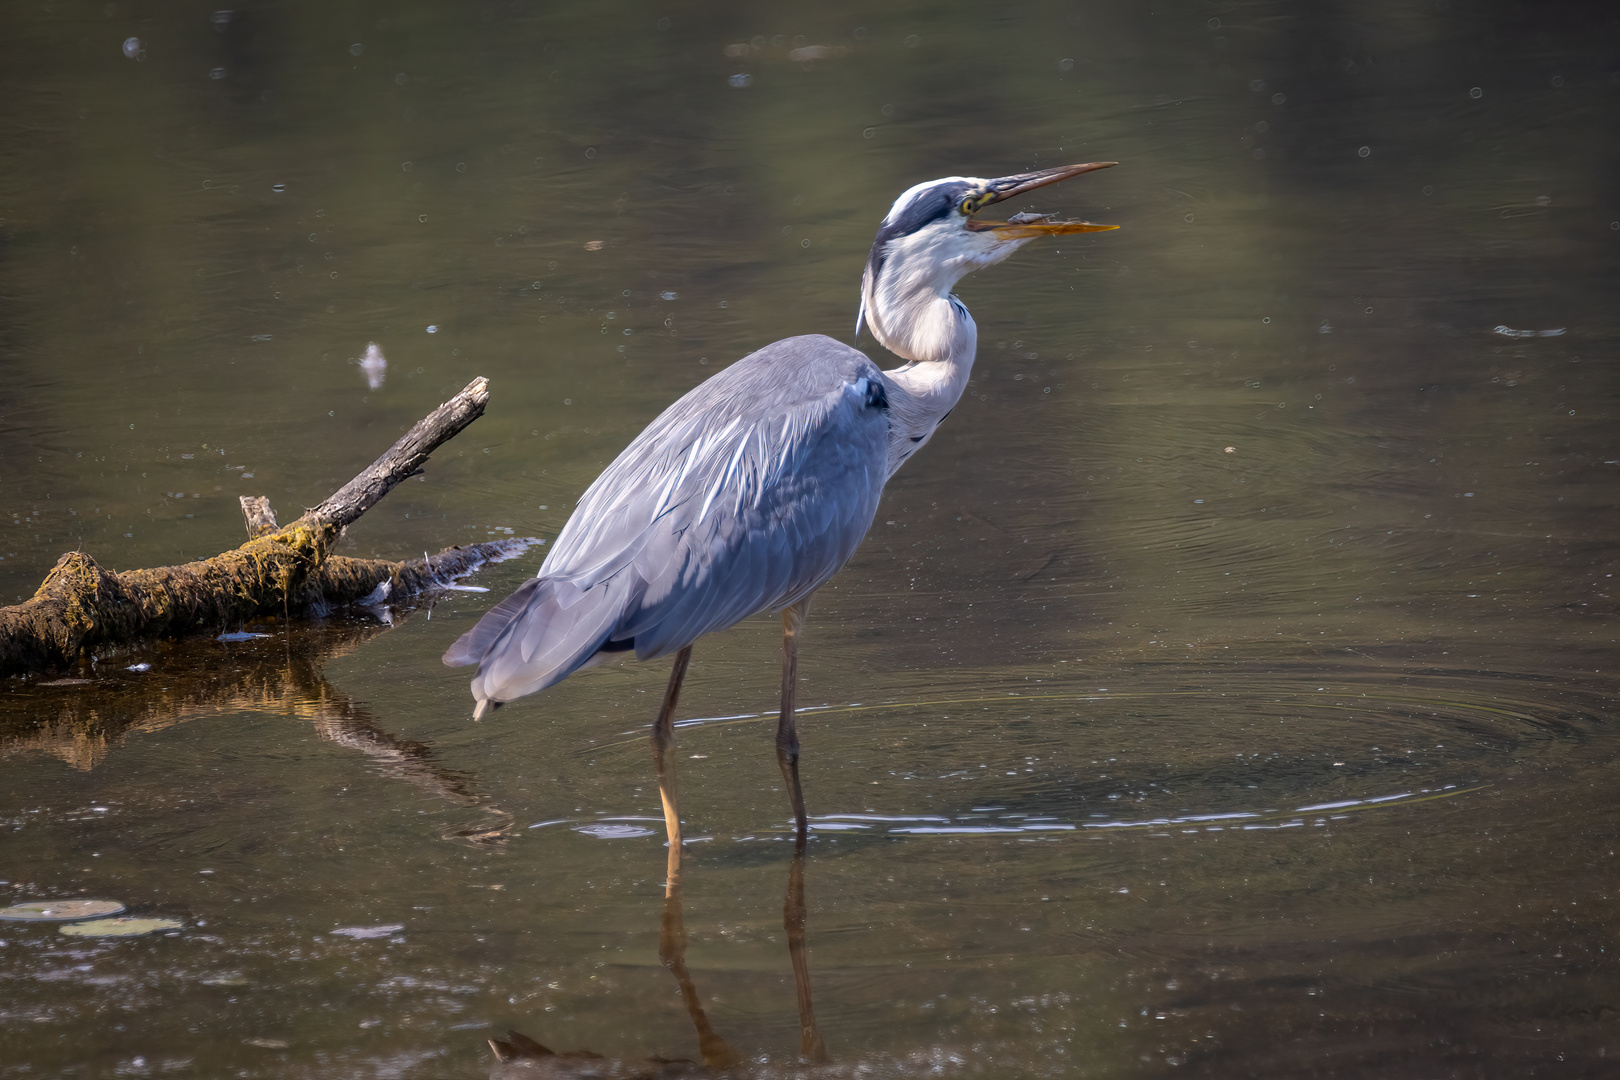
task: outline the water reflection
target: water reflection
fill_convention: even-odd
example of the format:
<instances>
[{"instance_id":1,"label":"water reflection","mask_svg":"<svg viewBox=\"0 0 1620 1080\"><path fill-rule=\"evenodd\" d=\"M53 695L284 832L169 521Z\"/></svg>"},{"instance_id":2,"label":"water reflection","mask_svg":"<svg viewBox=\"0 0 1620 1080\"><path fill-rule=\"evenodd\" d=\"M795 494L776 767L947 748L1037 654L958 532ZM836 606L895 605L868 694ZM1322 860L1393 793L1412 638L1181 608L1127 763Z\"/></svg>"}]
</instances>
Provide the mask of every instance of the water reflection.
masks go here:
<instances>
[{"instance_id":1,"label":"water reflection","mask_svg":"<svg viewBox=\"0 0 1620 1080\"><path fill-rule=\"evenodd\" d=\"M89 670L93 677L13 682L0 704L0 756L29 752L49 754L82 771L94 770L124 741L232 710L267 711L306 719L323 741L361 753L375 773L404 783L455 806L480 810L478 821L449 827L445 837L481 844L499 844L513 827L512 815L491 803L469 774L440 765L430 745L394 735L378 722L371 708L340 689L325 674L326 664L354 654L408 612L379 609L387 618L356 616L264 627L264 631L239 631L210 638L171 639L107 657Z\"/></svg>"},{"instance_id":2,"label":"water reflection","mask_svg":"<svg viewBox=\"0 0 1620 1080\"><path fill-rule=\"evenodd\" d=\"M817 1068L827 1062L826 1046L815 1021L806 945L807 911L804 892L806 841L800 836L795 843L783 905L783 923L793 975L800 1027L798 1062L771 1062L768 1058L750 1060L715 1030L704 1008L702 997L686 963L687 941L683 904L683 857L680 843L669 845L665 897L661 914L658 953L660 963L674 977L685 1010L697 1037L701 1065L689 1060L654 1057L638 1062L604 1058L591 1052L556 1053L530 1037L513 1030L505 1039L488 1040L497 1060L490 1073L491 1080L517 1080L551 1078L558 1080L668 1080L679 1077L725 1076L742 1078L807 1077L842 1075L848 1070Z\"/></svg>"}]
</instances>

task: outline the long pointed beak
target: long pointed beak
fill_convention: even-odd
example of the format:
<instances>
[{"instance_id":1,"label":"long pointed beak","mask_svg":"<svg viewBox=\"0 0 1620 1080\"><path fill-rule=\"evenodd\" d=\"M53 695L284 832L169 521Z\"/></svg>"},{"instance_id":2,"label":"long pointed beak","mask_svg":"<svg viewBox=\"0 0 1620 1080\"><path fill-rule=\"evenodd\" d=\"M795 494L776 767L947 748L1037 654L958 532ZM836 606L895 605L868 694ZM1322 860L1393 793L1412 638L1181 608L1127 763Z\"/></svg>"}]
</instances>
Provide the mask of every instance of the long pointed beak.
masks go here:
<instances>
[{"instance_id":1,"label":"long pointed beak","mask_svg":"<svg viewBox=\"0 0 1620 1080\"><path fill-rule=\"evenodd\" d=\"M1092 162L1005 176L989 181L991 196L984 205L1002 201L1041 187L1057 183L1081 174L1114 166L1118 162ZM1120 226L1074 221L1054 221L1035 217L1032 221L984 222L970 220L967 227L977 230L991 230L1002 239L1022 239L1049 235L1114 230Z\"/></svg>"},{"instance_id":2,"label":"long pointed beak","mask_svg":"<svg viewBox=\"0 0 1620 1080\"><path fill-rule=\"evenodd\" d=\"M993 196L984 205L1004 200L1034 189L1063 181L1084 173L1115 166L1119 162L1093 162L1011 175L994 179L988 182Z\"/></svg>"}]
</instances>

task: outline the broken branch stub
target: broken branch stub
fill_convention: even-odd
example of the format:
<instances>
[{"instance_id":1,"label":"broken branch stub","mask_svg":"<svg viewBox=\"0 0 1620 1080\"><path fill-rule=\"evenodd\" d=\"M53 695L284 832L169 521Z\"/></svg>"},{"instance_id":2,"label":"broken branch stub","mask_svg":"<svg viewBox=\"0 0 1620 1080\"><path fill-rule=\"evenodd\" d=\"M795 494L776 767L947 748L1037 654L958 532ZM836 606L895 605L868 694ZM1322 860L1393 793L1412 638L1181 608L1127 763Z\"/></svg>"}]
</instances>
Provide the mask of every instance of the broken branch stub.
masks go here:
<instances>
[{"instance_id":1,"label":"broken branch stub","mask_svg":"<svg viewBox=\"0 0 1620 1080\"><path fill-rule=\"evenodd\" d=\"M302 520L340 530L357 519L398 483L419 471L434 450L464 429L483 414L488 401L488 382L480 376L454 397L437 408L397 441L389 450L337 492L306 513Z\"/></svg>"},{"instance_id":2,"label":"broken branch stub","mask_svg":"<svg viewBox=\"0 0 1620 1080\"><path fill-rule=\"evenodd\" d=\"M239 500L248 534L250 538L266 535L280 528L274 511L267 496L240 496Z\"/></svg>"},{"instance_id":3,"label":"broken branch stub","mask_svg":"<svg viewBox=\"0 0 1620 1080\"><path fill-rule=\"evenodd\" d=\"M0 610L0 676L72 665L86 649L233 625L254 618L297 613L361 600L387 582L393 598L411 594L475 565L510 555L512 542L448 550L435 558L404 563L328 557L334 539L398 483L417 472L432 452L480 416L488 403L488 383L481 376L418 423L386 453L332 496L289 525L256 536L241 546L197 563L121 572L107 571L82 551L64 554L31 600Z\"/></svg>"}]
</instances>

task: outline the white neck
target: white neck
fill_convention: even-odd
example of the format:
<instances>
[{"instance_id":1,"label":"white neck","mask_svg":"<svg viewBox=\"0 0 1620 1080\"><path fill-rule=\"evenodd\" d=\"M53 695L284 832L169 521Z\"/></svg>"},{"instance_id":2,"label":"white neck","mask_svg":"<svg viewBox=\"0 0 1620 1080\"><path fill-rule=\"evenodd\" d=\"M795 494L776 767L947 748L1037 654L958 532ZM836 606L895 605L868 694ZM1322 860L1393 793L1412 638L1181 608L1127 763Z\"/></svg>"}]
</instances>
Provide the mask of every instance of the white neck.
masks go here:
<instances>
[{"instance_id":1,"label":"white neck","mask_svg":"<svg viewBox=\"0 0 1620 1080\"><path fill-rule=\"evenodd\" d=\"M889 403L890 437L888 472L891 476L916 450L925 445L941 421L956 406L968 383L976 353L977 325L959 301L948 295L936 295L921 303L909 305L901 326L872 327L879 340L898 355L911 358L907 364L884 372Z\"/></svg>"},{"instance_id":2,"label":"white neck","mask_svg":"<svg viewBox=\"0 0 1620 1080\"><path fill-rule=\"evenodd\" d=\"M971 316L950 291L965 274L1001 261L1028 241L1027 237L1002 238L993 230L969 230L958 216L946 216L911 233L886 239L882 230L863 276L861 318L881 344L910 363L884 373L888 385L891 434L889 461L890 475L926 441L966 389L976 352L977 328Z\"/></svg>"}]
</instances>

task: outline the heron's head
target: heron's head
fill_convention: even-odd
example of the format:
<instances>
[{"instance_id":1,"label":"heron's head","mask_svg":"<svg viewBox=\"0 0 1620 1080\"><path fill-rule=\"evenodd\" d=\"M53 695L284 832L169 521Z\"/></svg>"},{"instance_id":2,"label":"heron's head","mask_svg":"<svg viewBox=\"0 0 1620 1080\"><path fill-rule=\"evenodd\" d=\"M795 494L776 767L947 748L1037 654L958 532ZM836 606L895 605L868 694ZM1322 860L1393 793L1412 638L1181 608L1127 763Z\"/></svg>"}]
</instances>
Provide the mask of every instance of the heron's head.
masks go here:
<instances>
[{"instance_id":1,"label":"heron's head","mask_svg":"<svg viewBox=\"0 0 1620 1080\"><path fill-rule=\"evenodd\" d=\"M1006 221L986 221L975 216L991 205L1080 174L1112 166L1115 162L1093 162L993 178L949 177L917 184L900 195L879 227L863 276L861 308L856 327L857 337L863 321L882 344L903 357L918 359L907 343L907 328L919 317L921 307L946 296L958 280L969 272L1000 262L1029 241L1047 235L1112 230L1118 226L1055 220L1048 215L1019 214Z\"/></svg>"}]
</instances>

